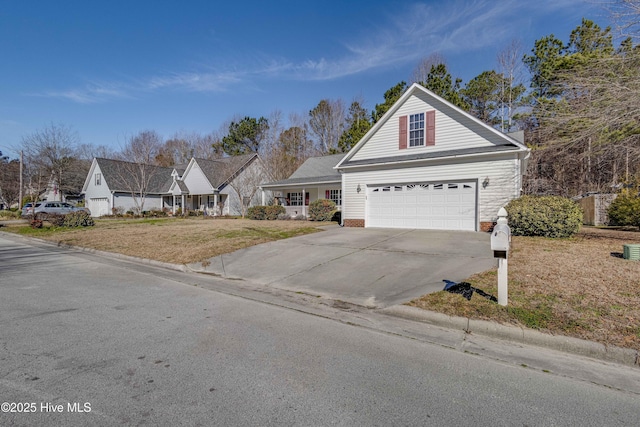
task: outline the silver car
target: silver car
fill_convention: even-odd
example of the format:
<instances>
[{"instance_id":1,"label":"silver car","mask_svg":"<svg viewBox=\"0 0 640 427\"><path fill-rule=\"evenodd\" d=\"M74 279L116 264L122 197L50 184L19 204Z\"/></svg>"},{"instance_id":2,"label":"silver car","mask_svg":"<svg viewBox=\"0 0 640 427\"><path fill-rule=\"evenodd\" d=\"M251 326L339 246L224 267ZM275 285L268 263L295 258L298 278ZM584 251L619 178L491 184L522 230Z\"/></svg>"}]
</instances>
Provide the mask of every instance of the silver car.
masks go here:
<instances>
[{"instance_id":1,"label":"silver car","mask_svg":"<svg viewBox=\"0 0 640 427\"><path fill-rule=\"evenodd\" d=\"M36 203L34 211L37 215L38 213L49 214L60 214L62 215L77 211L88 211L88 209L83 207L77 207L65 202L47 201Z\"/></svg>"}]
</instances>

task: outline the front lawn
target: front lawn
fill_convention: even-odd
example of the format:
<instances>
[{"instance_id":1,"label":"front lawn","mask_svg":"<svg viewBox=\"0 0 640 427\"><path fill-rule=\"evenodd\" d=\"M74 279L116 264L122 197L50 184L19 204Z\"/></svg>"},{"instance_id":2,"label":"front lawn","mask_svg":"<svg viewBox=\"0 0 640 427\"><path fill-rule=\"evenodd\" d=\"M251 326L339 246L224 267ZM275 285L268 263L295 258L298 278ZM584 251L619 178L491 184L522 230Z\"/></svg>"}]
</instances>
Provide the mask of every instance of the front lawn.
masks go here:
<instances>
[{"instance_id":1,"label":"front lawn","mask_svg":"<svg viewBox=\"0 0 640 427\"><path fill-rule=\"evenodd\" d=\"M46 222L42 229L34 229L25 224L6 226L3 230L61 243L85 247L172 263L183 264L202 261L229 252L262 243L311 233L319 231L318 226L328 224L304 221L259 221L242 219L212 218L171 218L124 220L97 220L95 227L73 228L52 227Z\"/></svg>"},{"instance_id":2,"label":"front lawn","mask_svg":"<svg viewBox=\"0 0 640 427\"><path fill-rule=\"evenodd\" d=\"M567 335L612 345L640 350L640 262L622 259L623 244L640 243L640 232L604 230L588 227L571 239L554 239L513 236L511 253L509 258L508 307L503 307L475 294L469 302L460 295L442 291L411 301L409 305L451 315L490 320L544 330L557 334ZM468 278L467 282L497 297L497 273L495 269Z\"/></svg>"}]
</instances>

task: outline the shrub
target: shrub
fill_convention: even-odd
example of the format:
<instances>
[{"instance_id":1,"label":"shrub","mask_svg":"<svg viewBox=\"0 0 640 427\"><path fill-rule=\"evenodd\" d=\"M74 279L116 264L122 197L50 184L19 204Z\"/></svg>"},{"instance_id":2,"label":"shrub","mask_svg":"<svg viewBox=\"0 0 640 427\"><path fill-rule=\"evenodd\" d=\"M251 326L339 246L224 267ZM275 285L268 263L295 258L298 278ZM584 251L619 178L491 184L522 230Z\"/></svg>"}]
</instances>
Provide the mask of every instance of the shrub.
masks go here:
<instances>
[{"instance_id":1,"label":"shrub","mask_svg":"<svg viewBox=\"0 0 640 427\"><path fill-rule=\"evenodd\" d=\"M279 205L273 205L271 206L254 206L249 208L247 212L247 218L257 220L275 220L279 218L279 216L285 214L286 210L283 206Z\"/></svg>"},{"instance_id":2,"label":"shrub","mask_svg":"<svg viewBox=\"0 0 640 427\"><path fill-rule=\"evenodd\" d=\"M290 220L291 218L291 216L285 213L281 213L283 214L279 214L277 218L279 220Z\"/></svg>"},{"instance_id":3,"label":"shrub","mask_svg":"<svg viewBox=\"0 0 640 427\"><path fill-rule=\"evenodd\" d=\"M95 222L93 218L85 211L76 211L70 213L63 216L63 226L68 227L79 227L94 226Z\"/></svg>"},{"instance_id":4,"label":"shrub","mask_svg":"<svg viewBox=\"0 0 640 427\"><path fill-rule=\"evenodd\" d=\"M610 225L627 226L633 226L640 227L640 196L622 195L618 195L613 201L609 207L608 210Z\"/></svg>"},{"instance_id":5,"label":"shrub","mask_svg":"<svg viewBox=\"0 0 640 427\"><path fill-rule=\"evenodd\" d=\"M508 214L508 222L513 235L530 236L539 236L555 238L569 237L578 232L583 220L583 212L579 205L570 199L557 196L524 196L510 202L506 207Z\"/></svg>"},{"instance_id":6,"label":"shrub","mask_svg":"<svg viewBox=\"0 0 640 427\"><path fill-rule=\"evenodd\" d=\"M336 211L336 206L334 202L330 200L326 199L319 199L309 204L309 219L313 221L331 221L333 216Z\"/></svg>"},{"instance_id":7,"label":"shrub","mask_svg":"<svg viewBox=\"0 0 640 427\"><path fill-rule=\"evenodd\" d=\"M38 229L43 227L43 222L41 219L35 218L31 220L30 223L31 228Z\"/></svg>"},{"instance_id":8,"label":"shrub","mask_svg":"<svg viewBox=\"0 0 640 427\"><path fill-rule=\"evenodd\" d=\"M307 218L306 216L302 214L299 214L294 217L293 217L290 219L302 221L304 220L307 220Z\"/></svg>"},{"instance_id":9,"label":"shrub","mask_svg":"<svg viewBox=\"0 0 640 427\"><path fill-rule=\"evenodd\" d=\"M65 219L65 215L59 214L47 214L46 217L47 221L51 223L53 225L57 227L61 227L64 225Z\"/></svg>"}]
</instances>

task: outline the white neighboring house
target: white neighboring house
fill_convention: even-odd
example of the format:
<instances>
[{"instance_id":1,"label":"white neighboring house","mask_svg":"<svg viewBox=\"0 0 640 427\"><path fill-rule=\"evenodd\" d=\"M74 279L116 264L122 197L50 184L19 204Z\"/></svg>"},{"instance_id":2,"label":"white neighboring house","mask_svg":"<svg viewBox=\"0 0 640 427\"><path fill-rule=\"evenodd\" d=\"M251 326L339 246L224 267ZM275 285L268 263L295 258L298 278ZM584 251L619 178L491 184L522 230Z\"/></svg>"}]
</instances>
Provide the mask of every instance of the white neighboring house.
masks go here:
<instances>
[{"instance_id":1,"label":"white neighboring house","mask_svg":"<svg viewBox=\"0 0 640 427\"><path fill-rule=\"evenodd\" d=\"M211 215L238 215L242 213L239 197L235 188L243 195L250 194L252 181L257 189L262 171L257 153L214 160L199 159L193 158L188 164L170 168L147 165L150 176L148 183L143 210L167 210L175 214L178 208L185 210L199 210ZM83 187L86 204L94 217L111 215L114 209L125 212L136 209L139 205L138 185L134 176L136 169L132 163L96 157L93 161ZM244 200L245 204L256 204L258 198L254 191L252 200Z\"/></svg>"},{"instance_id":2,"label":"white neighboring house","mask_svg":"<svg viewBox=\"0 0 640 427\"><path fill-rule=\"evenodd\" d=\"M499 208L521 195L522 181L530 151L523 143L489 126L417 84L413 84L390 109L335 167L342 175L342 218L345 226L463 230L488 230L496 219Z\"/></svg>"}]
</instances>

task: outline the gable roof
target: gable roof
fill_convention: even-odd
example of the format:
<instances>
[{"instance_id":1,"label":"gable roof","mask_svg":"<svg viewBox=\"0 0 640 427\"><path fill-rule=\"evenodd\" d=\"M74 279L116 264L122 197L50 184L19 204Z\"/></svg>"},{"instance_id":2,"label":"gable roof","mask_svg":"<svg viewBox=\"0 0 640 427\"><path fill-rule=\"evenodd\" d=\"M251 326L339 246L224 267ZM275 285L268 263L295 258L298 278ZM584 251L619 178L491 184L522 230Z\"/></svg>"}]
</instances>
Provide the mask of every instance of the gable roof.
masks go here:
<instances>
[{"instance_id":1,"label":"gable roof","mask_svg":"<svg viewBox=\"0 0 640 427\"><path fill-rule=\"evenodd\" d=\"M264 184L261 186L267 188L272 187L290 185L311 184L334 183L341 181L341 175L339 171L333 168L345 157L346 153L309 158L287 179Z\"/></svg>"},{"instance_id":2,"label":"gable roof","mask_svg":"<svg viewBox=\"0 0 640 427\"><path fill-rule=\"evenodd\" d=\"M99 166L103 179L111 191L120 192L131 192L131 185L127 182L129 177L138 175L141 171L139 164L118 160L102 158L95 158L82 191L86 191L87 183L95 168L95 164ZM149 180L147 193L158 194L168 192L173 180L171 174L174 168L163 167L151 165L144 165L145 172L149 174Z\"/></svg>"},{"instance_id":3,"label":"gable roof","mask_svg":"<svg viewBox=\"0 0 640 427\"><path fill-rule=\"evenodd\" d=\"M396 102L382 117L360 140L334 168L338 169L353 166L424 160L439 158L463 156L510 151L530 152L524 144L508 135L490 126L430 91L417 83L413 83ZM464 120L471 121L480 126L495 144L495 147L475 148L469 148L457 150L449 150L437 152L424 151L416 153L353 161L351 160L354 156L390 119L405 102L417 93L420 93L431 99L433 103L441 105L440 111L445 110L447 114L459 122Z\"/></svg>"},{"instance_id":4,"label":"gable roof","mask_svg":"<svg viewBox=\"0 0 640 427\"><path fill-rule=\"evenodd\" d=\"M246 155L233 156L212 160L197 158L191 160L198 165L213 188L219 189L226 184L239 172L259 156L255 153L245 154ZM192 167L191 163L183 175L189 172L187 171Z\"/></svg>"}]
</instances>

